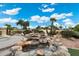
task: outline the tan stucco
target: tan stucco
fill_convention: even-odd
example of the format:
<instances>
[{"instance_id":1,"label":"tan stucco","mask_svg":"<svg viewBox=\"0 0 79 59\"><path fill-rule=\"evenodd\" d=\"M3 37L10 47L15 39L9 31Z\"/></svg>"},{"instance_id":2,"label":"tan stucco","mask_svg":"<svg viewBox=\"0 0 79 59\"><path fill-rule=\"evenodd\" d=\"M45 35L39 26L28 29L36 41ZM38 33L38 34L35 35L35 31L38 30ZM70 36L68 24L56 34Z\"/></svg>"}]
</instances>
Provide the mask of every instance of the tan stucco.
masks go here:
<instances>
[{"instance_id":1,"label":"tan stucco","mask_svg":"<svg viewBox=\"0 0 79 59\"><path fill-rule=\"evenodd\" d=\"M7 36L6 33L6 29L2 28L0 28L1 34L2 37L6 37Z\"/></svg>"}]
</instances>

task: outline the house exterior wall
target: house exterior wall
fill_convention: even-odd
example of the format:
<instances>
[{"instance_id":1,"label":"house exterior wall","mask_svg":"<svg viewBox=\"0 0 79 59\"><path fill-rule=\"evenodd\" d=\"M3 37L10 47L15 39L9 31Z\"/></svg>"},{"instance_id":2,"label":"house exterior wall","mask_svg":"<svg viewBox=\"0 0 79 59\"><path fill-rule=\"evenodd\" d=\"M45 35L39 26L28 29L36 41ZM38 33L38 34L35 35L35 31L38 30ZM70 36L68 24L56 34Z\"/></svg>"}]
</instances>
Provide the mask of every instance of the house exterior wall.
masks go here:
<instances>
[{"instance_id":1,"label":"house exterior wall","mask_svg":"<svg viewBox=\"0 0 79 59\"><path fill-rule=\"evenodd\" d=\"M0 27L0 36L6 36L6 29L1 29Z\"/></svg>"}]
</instances>

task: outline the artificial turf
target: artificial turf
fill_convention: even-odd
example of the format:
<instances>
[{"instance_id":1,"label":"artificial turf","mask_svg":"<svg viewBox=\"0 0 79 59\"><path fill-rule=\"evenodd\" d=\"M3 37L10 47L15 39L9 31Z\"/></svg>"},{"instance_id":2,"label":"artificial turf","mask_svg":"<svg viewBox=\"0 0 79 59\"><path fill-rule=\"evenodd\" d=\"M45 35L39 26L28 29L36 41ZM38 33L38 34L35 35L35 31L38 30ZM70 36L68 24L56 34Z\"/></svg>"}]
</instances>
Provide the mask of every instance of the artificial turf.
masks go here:
<instances>
[{"instance_id":1,"label":"artificial turf","mask_svg":"<svg viewBox=\"0 0 79 59\"><path fill-rule=\"evenodd\" d=\"M79 50L78 49L74 49L68 48L68 50L72 57L73 56L79 56Z\"/></svg>"}]
</instances>

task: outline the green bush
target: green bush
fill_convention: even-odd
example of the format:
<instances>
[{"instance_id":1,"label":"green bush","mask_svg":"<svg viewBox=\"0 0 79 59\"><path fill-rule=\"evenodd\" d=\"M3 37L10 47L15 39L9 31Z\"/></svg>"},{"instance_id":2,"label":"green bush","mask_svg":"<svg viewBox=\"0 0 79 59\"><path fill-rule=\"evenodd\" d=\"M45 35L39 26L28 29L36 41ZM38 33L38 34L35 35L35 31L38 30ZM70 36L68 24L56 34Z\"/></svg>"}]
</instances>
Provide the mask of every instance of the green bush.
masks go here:
<instances>
[{"instance_id":1,"label":"green bush","mask_svg":"<svg viewBox=\"0 0 79 59\"><path fill-rule=\"evenodd\" d=\"M18 34L22 33L22 31L17 30L13 31L14 34L18 33Z\"/></svg>"},{"instance_id":2,"label":"green bush","mask_svg":"<svg viewBox=\"0 0 79 59\"><path fill-rule=\"evenodd\" d=\"M79 50L77 49L68 48L68 50L72 57L73 56L79 56Z\"/></svg>"},{"instance_id":3,"label":"green bush","mask_svg":"<svg viewBox=\"0 0 79 59\"><path fill-rule=\"evenodd\" d=\"M57 33L54 29L51 33L51 31L47 34L52 35L56 35Z\"/></svg>"},{"instance_id":4,"label":"green bush","mask_svg":"<svg viewBox=\"0 0 79 59\"><path fill-rule=\"evenodd\" d=\"M77 25L73 28L74 31L78 31L79 33L79 24Z\"/></svg>"},{"instance_id":5,"label":"green bush","mask_svg":"<svg viewBox=\"0 0 79 59\"><path fill-rule=\"evenodd\" d=\"M34 32L37 33L45 33L41 30L35 29Z\"/></svg>"},{"instance_id":6,"label":"green bush","mask_svg":"<svg viewBox=\"0 0 79 59\"><path fill-rule=\"evenodd\" d=\"M75 31L74 32L73 37L78 38L79 38L79 32Z\"/></svg>"},{"instance_id":7,"label":"green bush","mask_svg":"<svg viewBox=\"0 0 79 59\"><path fill-rule=\"evenodd\" d=\"M74 32L67 30L62 31L61 33L63 37L68 37L66 38L71 37L72 37L73 33Z\"/></svg>"},{"instance_id":8,"label":"green bush","mask_svg":"<svg viewBox=\"0 0 79 59\"><path fill-rule=\"evenodd\" d=\"M62 36L68 38L70 37L79 38L79 32L75 31L73 31L65 30L61 32Z\"/></svg>"},{"instance_id":9,"label":"green bush","mask_svg":"<svg viewBox=\"0 0 79 59\"><path fill-rule=\"evenodd\" d=\"M23 31L24 34L28 34L32 32L31 31L26 29L26 30Z\"/></svg>"}]
</instances>

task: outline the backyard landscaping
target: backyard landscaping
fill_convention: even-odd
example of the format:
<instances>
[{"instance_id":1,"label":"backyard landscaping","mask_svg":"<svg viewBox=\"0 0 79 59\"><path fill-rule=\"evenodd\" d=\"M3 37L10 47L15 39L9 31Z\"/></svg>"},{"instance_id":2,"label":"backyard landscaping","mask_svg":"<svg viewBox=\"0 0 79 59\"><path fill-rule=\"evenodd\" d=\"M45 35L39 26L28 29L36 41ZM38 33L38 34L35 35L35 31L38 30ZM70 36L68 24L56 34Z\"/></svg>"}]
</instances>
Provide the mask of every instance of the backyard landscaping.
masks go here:
<instances>
[{"instance_id":1,"label":"backyard landscaping","mask_svg":"<svg viewBox=\"0 0 79 59\"><path fill-rule=\"evenodd\" d=\"M79 10L77 11L76 10L79 8L77 5L76 3L76 5L72 4L70 5L58 4L52 6L52 4L33 4L33 2L31 6L31 4L26 4L20 3L20 4L10 4L10 7L9 4L5 4L9 7L4 6L5 8L4 8L0 7L1 9L0 11L3 13L0 13L1 14L0 25L0 56L79 56L79 48L78 50L79 46L79 23L77 19L79 15L75 13L75 12L79 13L78 12ZM55 8L57 8L57 5L61 5L62 6L58 6L58 9ZM52 11L56 10L55 13ZM68 6L70 8L68 11ZM7 8L9 8L9 9L4 9ZM14 7L12 5L16 5L14 6ZM76 7L76 8L74 7L75 5ZM13 8L13 9L12 8L11 10L12 6ZM66 7L67 9L65 9ZM73 10L74 11L75 11L74 13ZM44 5L46 6L43 6ZM39 7L36 7L37 6ZM58 11L59 10L61 11ZM8 17L10 18L7 18ZM15 6L16 8L15 7L14 9Z\"/></svg>"}]
</instances>

